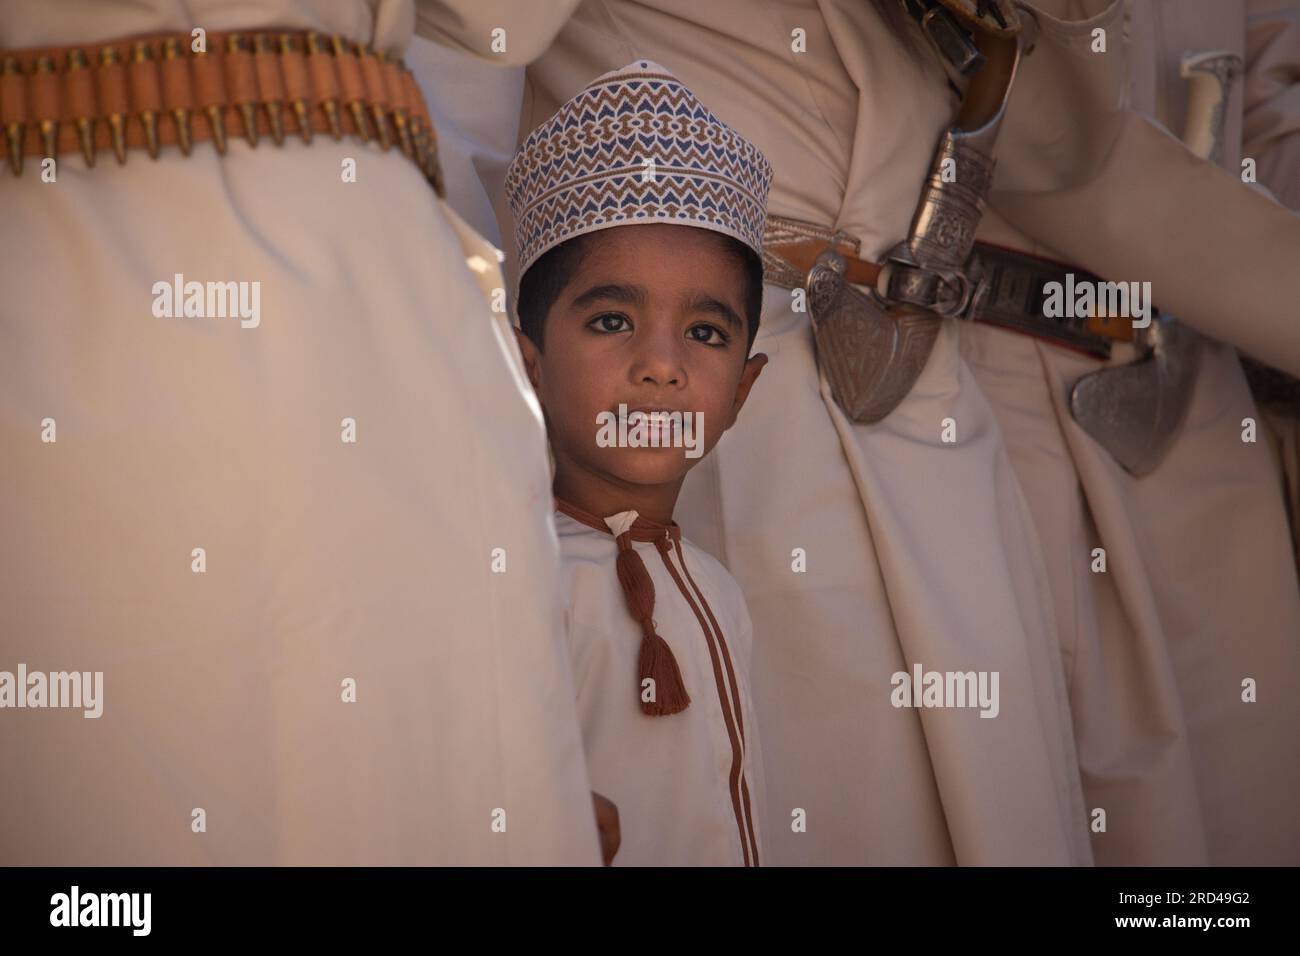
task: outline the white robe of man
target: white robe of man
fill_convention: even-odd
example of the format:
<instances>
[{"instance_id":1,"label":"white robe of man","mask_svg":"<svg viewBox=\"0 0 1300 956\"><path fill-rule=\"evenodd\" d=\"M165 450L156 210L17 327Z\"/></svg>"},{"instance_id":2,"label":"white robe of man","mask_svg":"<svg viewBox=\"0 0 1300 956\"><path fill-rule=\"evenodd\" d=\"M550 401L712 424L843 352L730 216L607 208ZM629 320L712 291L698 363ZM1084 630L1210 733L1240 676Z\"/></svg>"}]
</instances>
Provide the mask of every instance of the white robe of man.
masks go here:
<instances>
[{"instance_id":1,"label":"white robe of man","mask_svg":"<svg viewBox=\"0 0 1300 956\"><path fill-rule=\"evenodd\" d=\"M1300 4L1294 0L1251 0L1245 8L1246 50L1251 66L1245 78L1242 122L1242 153L1254 162L1258 185L1291 210L1300 215L1300 92L1295 63L1300 59ZM1300 398L1292 394L1258 397L1261 432L1267 436L1277 456L1289 515L1294 556L1300 569ZM1161 23L1170 38L1177 36L1183 22L1166 7ZM1230 8L1222 14L1235 37L1239 22Z\"/></svg>"},{"instance_id":2,"label":"white robe of man","mask_svg":"<svg viewBox=\"0 0 1300 956\"><path fill-rule=\"evenodd\" d=\"M349 139L250 146L233 134L225 157L203 142L190 155L132 153L122 167L104 153L90 170L78 154L59 157L56 183L42 182L37 167L0 181L0 670L103 671L103 716L42 708L0 711L0 860L10 864L598 864L599 854L565 645L543 426L504 315L491 313L488 294L502 286L494 250L468 229L400 152ZM317 29L401 54L418 22L410 0L344 4L313 0L147 2L26 0L4 4L0 49L78 43L167 30ZM420 7L420 30L440 42L518 64L543 49L551 36L529 20L533 4L452 0ZM181 273L186 281L260 282L260 320L155 317L150 288ZM504 54L490 48L496 24L512 27ZM355 159L355 183L340 174Z\"/></svg>"},{"instance_id":3,"label":"white robe of man","mask_svg":"<svg viewBox=\"0 0 1300 956\"><path fill-rule=\"evenodd\" d=\"M768 284L757 348L772 359L744 417L686 483L678 514L743 586L755 625L754 694L766 752L770 862L787 863L1194 863L1212 859L1201 784L1190 750L1186 694L1208 694L1204 714L1254 706L1246 759L1278 760L1281 737L1293 733L1292 660L1275 637L1300 621L1294 582L1279 555L1275 481L1251 464L1207 402L1220 368L1211 349L1183 436L1164 467L1186 478L1126 491L1116 464L1079 434L1062 405L1067 374L1099 366L1018 335L947 321L911 394L881 423L856 426L841 413L818 374L809 323L787 291ZM1014 239L997 214L1038 237L1047 253L1110 278L1152 280L1157 302L1198 329L1294 371L1300 368L1300 339L1292 322L1300 285L1293 254L1300 232L1293 218L1122 105L1127 74L1124 2L1038 3L1035 50L1025 60L998 148L998 170L983 238ZM957 99L928 48L909 55L865 1L801 0L785 3L593 0L582 5L546 54L529 66L522 135L596 74L637 55L663 62L769 157L775 169L770 212L848 232L862 241L862 256L877 260L906 235L937 139L956 113ZM892 674L924 669L1000 673L1000 716L984 721L972 710L892 707ZM1235 831L1253 830L1234 859L1296 858L1275 793L1237 799ZM1200 686L1180 686L1173 641L1202 650L1239 634L1259 635L1247 674L1228 658L1198 669ZM1222 493L1245 476L1265 499L1223 523ZM1242 703L1242 682L1273 665L1270 707ZM1258 542L1248 567L1223 566L1218 545ZM1041 431L1049 477L1026 468L1021 448ZM1095 545L1110 549L1104 584L1090 578ZM1209 621L1191 626L1179 598L1201 611L1219 598ZM1291 793L1294 762L1250 771L1280 774L1282 792ZM793 807L807 810L806 832L789 827ZM1109 36L1108 54L1091 52L1095 29Z\"/></svg>"},{"instance_id":4,"label":"white robe of man","mask_svg":"<svg viewBox=\"0 0 1300 956\"><path fill-rule=\"evenodd\" d=\"M1290 550L1284 501L1261 421L1233 347L1206 339L1187 415L1165 460L1141 479L1130 476L1073 419L1067 401L1081 375L1133 361L1132 347L1120 347L1108 363L989 326L974 325L963 338L963 356L993 404L1049 563L1074 716L1080 767L1090 808L1106 810L1106 830L1093 830L1095 857L1102 864L1271 865L1300 862L1300 759L1294 740L1300 717L1300 597ZM1129 9L1124 60L1094 52L1094 29L1120 36L1112 10L1075 25L1040 16L1046 28L1067 35L1079 74L1159 123L1169 136L1135 125L1151 142L1130 158L1129 175L1106 190L1081 185L1101 205L1118 191L1133 209L1113 208L1113 245L1129 257L1117 279L1150 279L1156 306L1177 297L1194 273L1222 268L1195 242L1222 239L1218 222L1211 229L1196 205L1212 194L1226 217L1247 215L1256 204L1271 218L1287 215L1239 182L1246 154L1276 182L1285 168L1300 176L1300 138L1285 133L1300 124L1300 85L1275 90L1265 77L1295 75L1300 63L1300 4L1142 0ZM1246 74L1232 85L1224 109L1220 170L1181 149L1173 137L1183 131L1189 95L1178 68L1183 53L1217 49L1242 55ZM1226 316L1188 304L1176 315L1214 335L1254 322L1259 294L1279 288L1276 277L1255 284L1225 268ZM1070 262L1063 250L1074 235L1026 214L1018 225L1043 237L1042 245L1000 220L995 212L985 219L981 239ZM1186 213L1140 207L1153 193L1172 205L1178 192L1160 193L1149 174L1173 164L1189 166L1189 176L1209 180L1203 191L1188 189ZM1160 245L1160 233L1188 237L1185 260ZM1300 335L1295 305L1282 345L1293 348ZM1101 270L1099 259L1085 258L1084 266ZM1059 14L1078 7L1055 3Z\"/></svg>"},{"instance_id":5,"label":"white robe of man","mask_svg":"<svg viewBox=\"0 0 1300 956\"><path fill-rule=\"evenodd\" d=\"M568 606L568 637L591 788L618 806L621 844L612 864L635 866L680 865L727 866L760 865L764 862L761 759L749 680L752 654L752 630L744 598L734 580L716 560L680 536L666 552L634 532L633 545L655 585L654 630L669 644L692 702L681 713L655 717L642 712L636 679L642 632L630 614L616 571L616 535L631 527L636 511L610 517L606 531L557 511L556 518Z\"/></svg>"}]
</instances>

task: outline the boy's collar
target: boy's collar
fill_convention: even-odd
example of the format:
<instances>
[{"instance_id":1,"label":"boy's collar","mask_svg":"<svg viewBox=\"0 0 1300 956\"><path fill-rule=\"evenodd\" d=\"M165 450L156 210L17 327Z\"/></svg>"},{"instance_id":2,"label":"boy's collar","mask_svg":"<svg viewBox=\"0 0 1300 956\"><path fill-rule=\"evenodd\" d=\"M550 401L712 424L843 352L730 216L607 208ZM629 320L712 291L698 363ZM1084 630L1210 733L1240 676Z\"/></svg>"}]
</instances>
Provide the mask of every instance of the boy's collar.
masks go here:
<instances>
[{"instance_id":1,"label":"boy's collar","mask_svg":"<svg viewBox=\"0 0 1300 956\"><path fill-rule=\"evenodd\" d=\"M675 542L681 540L681 527L674 521L665 525L638 515L627 532L633 541L652 542L667 538ZM613 532L603 518L562 500L557 497L554 501L556 510L590 528L613 536Z\"/></svg>"}]
</instances>

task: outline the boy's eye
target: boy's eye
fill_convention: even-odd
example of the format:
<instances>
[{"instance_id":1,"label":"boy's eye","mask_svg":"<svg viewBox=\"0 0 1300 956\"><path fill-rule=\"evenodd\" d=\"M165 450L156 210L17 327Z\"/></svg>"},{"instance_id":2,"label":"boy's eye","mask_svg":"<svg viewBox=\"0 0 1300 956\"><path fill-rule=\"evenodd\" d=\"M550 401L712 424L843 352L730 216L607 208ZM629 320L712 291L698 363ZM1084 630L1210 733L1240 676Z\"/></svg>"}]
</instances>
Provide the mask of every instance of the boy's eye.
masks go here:
<instances>
[{"instance_id":1,"label":"boy's eye","mask_svg":"<svg viewBox=\"0 0 1300 956\"><path fill-rule=\"evenodd\" d=\"M622 315L614 313L607 313L595 317L586 324L595 331L605 333L616 333L626 331L630 328L627 318Z\"/></svg>"},{"instance_id":2,"label":"boy's eye","mask_svg":"<svg viewBox=\"0 0 1300 956\"><path fill-rule=\"evenodd\" d=\"M713 346L721 346L727 343L728 337L722 330L715 326L707 324L700 324L690 328L687 334L696 341Z\"/></svg>"}]
</instances>

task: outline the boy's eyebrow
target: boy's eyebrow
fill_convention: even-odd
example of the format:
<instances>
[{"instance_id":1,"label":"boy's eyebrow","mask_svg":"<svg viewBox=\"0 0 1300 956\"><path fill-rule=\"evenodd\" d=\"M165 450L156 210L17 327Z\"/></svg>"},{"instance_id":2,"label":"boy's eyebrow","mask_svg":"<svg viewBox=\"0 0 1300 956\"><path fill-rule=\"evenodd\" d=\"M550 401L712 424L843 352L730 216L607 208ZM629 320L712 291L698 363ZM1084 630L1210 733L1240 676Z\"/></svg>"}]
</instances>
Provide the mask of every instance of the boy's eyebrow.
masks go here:
<instances>
[{"instance_id":1,"label":"boy's eyebrow","mask_svg":"<svg viewBox=\"0 0 1300 956\"><path fill-rule=\"evenodd\" d=\"M725 319L735 330L744 330L744 324L736 312L724 302L706 293L697 293L688 300L687 307L689 311L711 313Z\"/></svg>"},{"instance_id":2,"label":"boy's eyebrow","mask_svg":"<svg viewBox=\"0 0 1300 956\"><path fill-rule=\"evenodd\" d=\"M607 283L591 287L578 296L573 301L574 307L580 308L601 300L621 302L642 305L646 299L646 294L644 289L638 286L612 283Z\"/></svg>"},{"instance_id":3,"label":"boy's eyebrow","mask_svg":"<svg viewBox=\"0 0 1300 956\"><path fill-rule=\"evenodd\" d=\"M603 283L589 288L573 299L573 308L583 308L599 301L612 301L640 305L644 305L647 299L646 290L639 286L615 283ZM687 311L709 313L720 317L736 330L744 330L745 324L736 312L724 302L713 296L701 292L690 296L685 303Z\"/></svg>"}]
</instances>

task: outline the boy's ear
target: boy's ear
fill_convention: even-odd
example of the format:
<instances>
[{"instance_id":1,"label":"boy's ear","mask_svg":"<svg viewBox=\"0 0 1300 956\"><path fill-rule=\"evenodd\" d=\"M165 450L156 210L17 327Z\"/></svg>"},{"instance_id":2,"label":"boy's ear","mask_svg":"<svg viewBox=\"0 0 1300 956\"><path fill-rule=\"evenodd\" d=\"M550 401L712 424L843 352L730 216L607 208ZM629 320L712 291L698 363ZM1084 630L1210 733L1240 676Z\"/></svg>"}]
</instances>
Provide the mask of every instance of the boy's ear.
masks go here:
<instances>
[{"instance_id":1,"label":"boy's ear","mask_svg":"<svg viewBox=\"0 0 1300 956\"><path fill-rule=\"evenodd\" d=\"M535 390L539 390L540 378L540 372L539 353L533 341L518 328L513 328L523 359L528 377Z\"/></svg>"},{"instance_id":2,"label":"boy's ear","mask_svg":"<svg viewBox=\"0 0 1300 956\"><path fill-rule=\"evenodd\" d=\"M763 368L768 362L768 356L763 353L756 353L747 359L738 385L727 428L731 427L736 421L740 411L744 405L752 388Z\"/></svg>"}]
</instances>

